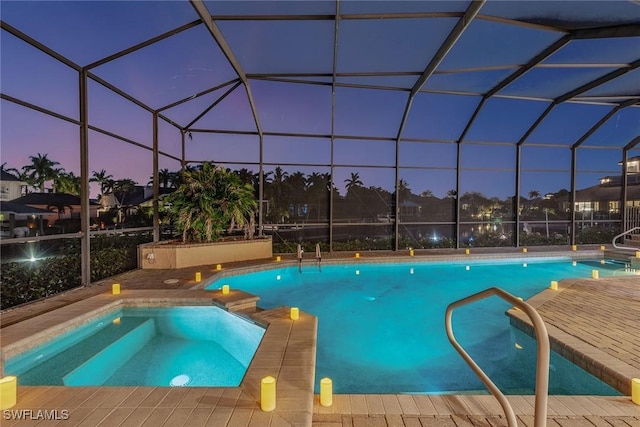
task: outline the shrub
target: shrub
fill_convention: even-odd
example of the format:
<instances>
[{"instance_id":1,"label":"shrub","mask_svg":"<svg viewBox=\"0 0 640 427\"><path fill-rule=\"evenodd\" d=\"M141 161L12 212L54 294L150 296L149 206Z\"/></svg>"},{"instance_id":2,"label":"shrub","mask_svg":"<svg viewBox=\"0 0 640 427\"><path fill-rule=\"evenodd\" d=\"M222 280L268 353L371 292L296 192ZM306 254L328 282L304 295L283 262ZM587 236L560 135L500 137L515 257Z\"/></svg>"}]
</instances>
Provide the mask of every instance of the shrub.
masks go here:
<instances>
[{"instance_id":1,"label":"shrub","mask_svg":"<svg viewBox=\"0 0 640 427\"><path fill-rule=\"evenodd\" d=\"M581 230L577 236L576 240L578 244L588 244L611 243L613 239L616 235L620 233L619 228L608 228L588 227Z\"/></svg>"},{"instance_id":2,"label":"shrub","mask_svg":"<svg viewBox=\"0 0 640 427\"><path fill-rule=\"evenodd\" d=\"M5 309L20 304L56 294L77 287L81 285L81 270L80 243L79 239L68 239L63 246L61 255L53 257L41 259L35 262L11 262L3 264L0 281L0 291L2 296L1 309ZM151 240L150 234L130 236L96 236L91 239L90 271L91 281L96 281L137 268L137 245Z\"/></svg>"}]
</instances>

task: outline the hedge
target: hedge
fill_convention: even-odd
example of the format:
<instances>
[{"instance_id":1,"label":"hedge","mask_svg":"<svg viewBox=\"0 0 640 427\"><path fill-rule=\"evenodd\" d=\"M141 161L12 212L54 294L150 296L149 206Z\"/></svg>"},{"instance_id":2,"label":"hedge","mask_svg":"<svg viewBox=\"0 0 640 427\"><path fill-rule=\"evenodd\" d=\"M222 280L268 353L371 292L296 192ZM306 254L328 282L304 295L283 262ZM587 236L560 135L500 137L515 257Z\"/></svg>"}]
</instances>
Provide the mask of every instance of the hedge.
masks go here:
<instances>
[{"instance_id":1,"label":"hedge","mask_svg":"<svg viewBox=\"0 0 640 427\"><path fill-rule=\"evenodd\" d=\"M0 281L1 309L5 309L13 306L56 294L77 287L81 285L81 268L80 245L78 240L68 240L58 256L40 259L34 262L13 262L3 263ZM92 282L137 268L137 245L151 240L151 236L145 235L135 236L97 236L91 239L90 273Z\"/></svg>"}]
</instances>

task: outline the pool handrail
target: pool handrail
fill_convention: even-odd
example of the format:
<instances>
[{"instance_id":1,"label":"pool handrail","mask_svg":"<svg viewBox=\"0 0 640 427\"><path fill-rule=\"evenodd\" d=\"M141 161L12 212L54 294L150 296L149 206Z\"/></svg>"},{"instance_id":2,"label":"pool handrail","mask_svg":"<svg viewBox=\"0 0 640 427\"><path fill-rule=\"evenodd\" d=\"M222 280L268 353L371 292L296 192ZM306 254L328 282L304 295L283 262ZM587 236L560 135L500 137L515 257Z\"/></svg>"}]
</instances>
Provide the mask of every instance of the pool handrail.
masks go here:
<instances>
[{"instance_id":1,"label":"pool handrail","mask_svg":"<svg viewBox=\"0 0 640 427\"><path fill-rule=\"evenodd\" d=\"M628 230L615 236L612 241L613 246L615 249L624 250L636 251L640 250L640 248L619 246L616 242L618 239L626 235L631 234L636 231L640 230L640 227L635 227L633 228Z\"/></svg>"},{"instance_id":2,"label":"pool handrail","mask_svg":"<svg viewBox=\"0 0 640 427\"><path fill-rule=\"evenodd\" d=\"M455 339L452 328L451 318L454 309L467 304L495 295L507 301L525 313L532 320L537 342L537 353L534 427L546 427L549 376L550 348L548 333L544 322L539 314L532 306L497 287L493 287L448 304L445 315L445 323L448 339L461 356L499 402L503 409L510 427L517 427L518 423L513 409L505 396Z\"/></svg>"}]
</instances>

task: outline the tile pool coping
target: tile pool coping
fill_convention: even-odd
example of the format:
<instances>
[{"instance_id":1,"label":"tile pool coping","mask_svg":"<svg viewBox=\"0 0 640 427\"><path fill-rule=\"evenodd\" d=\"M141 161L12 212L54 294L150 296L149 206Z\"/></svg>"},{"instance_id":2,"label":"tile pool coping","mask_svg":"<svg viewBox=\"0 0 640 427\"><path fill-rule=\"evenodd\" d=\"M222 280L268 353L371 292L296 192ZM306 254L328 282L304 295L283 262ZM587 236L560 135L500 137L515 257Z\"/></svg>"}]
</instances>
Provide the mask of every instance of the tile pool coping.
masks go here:
<instances>
[{"instance_id":1,"label":"tile pool coping","mask_svg":"<svg viewBox=\"0 0 640 427\"><path fill-rule=\"evenodd\" d=\"M557 251L517 253L486 253L452 254L443 259L443 255L433 255L403 256L399 255L383 256L368 256L367 252L362 252L359 258L352 257L346 258L323 258L320 265L325 266L359 264L404 263L460 263L467 261L475 263L485 261L514 260L549 259L561 258L565 259L582 260L600 258L604 255L602 250L589 249L578 251ZM279 262L268 260L262 263L254 265L229 268L224 269L193 285L190 289L204 289L213 283L226 277L285 268L299 267L298 259L284 259ZM302 268L314 268L317 264L315 258L303 259Z\"/></svg>"},{"instance_id":2,"label":"tile pool coping","mask_svg":"<svg viewBox=\"0 0 640 427\"><path fill-rule=\"evenodd\" d=\"M252 322L265 328L265 333L238 387L198 387L198 389L219 390L219 394L234 393L242 397L244 407L263 414L262 418L284 425L310 425L313 409L313 392L315 373L317 318L301 311L299 320L293 321L289 318L289 310L285 307L240 314L243 320ZM0 337L2 360L37 346L45 341L123 307L200 306L220 307L214 305L213 300L218 292L186 290L124 290L117 297L107 292L4 328ZM277 408L271 413L262 413L260 407L260 379L269 375L276 378ZM172 387L117 387L123 389L172 389ZM52 386L18 386L27 389L46 389ZM53 388L72 388L61 386ZM96 387L107 389L111 387Z\"/></svg>"},{"instance_id":3,"label":"tile pool coping","mask_svg":"<svg viewBox=\"0 0 640 427\"><path fill-rule=\"evenodd\" d=\"M572 363L583 369L626 396L631 396L632 379L640 376L639 369L583 340L544 320L548 332L551 349ZM538 311L545 303L560 295L564 291L580 281L575 279L566 279L558 282L558 290L546 289L525 301ZM522 331L535 339L535 331L531 321L527 315L521 311L516 309L507 310L511 325ZM596 282L600 279L582 279Z\"/></svg>"}]
</instances>

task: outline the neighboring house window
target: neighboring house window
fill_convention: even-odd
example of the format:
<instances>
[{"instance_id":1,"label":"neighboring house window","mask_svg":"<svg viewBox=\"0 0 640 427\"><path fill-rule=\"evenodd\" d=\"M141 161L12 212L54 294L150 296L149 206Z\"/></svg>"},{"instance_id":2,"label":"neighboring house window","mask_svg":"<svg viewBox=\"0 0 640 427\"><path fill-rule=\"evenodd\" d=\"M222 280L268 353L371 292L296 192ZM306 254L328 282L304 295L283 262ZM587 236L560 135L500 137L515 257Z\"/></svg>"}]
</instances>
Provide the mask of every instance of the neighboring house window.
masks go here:
<instances>
[{"instance_id":1,"label":"neighboring house window","mask_svg":"<svg viewBox=\"0 0 640 427\"><path fill-rule=\"evenodd\" d=\"M9 188L4 186L3 185L0 189L0 199L8 199L9 197Z\"/></svg>"},{"instance_id":2,"label":"neighboring house window","mask_svg":"<svg viewBox=\"0 0 640 427\"><path fill-rule=\"evenodd\" d=\"M609 201L609 212L619 212L619 201Z\"/></svg>"},{"instance_id":3,"label":"neighboring house window","mask_svg":"<svg viewBox=\"0 0 640 427\"><path fill-rule=\"evenodd\" d=\"M575 204L575 208L577 212L589 211L594 210L598 210L598 206L599 206L598 202L576 202Z\"/></svg>"}]
</instances>

